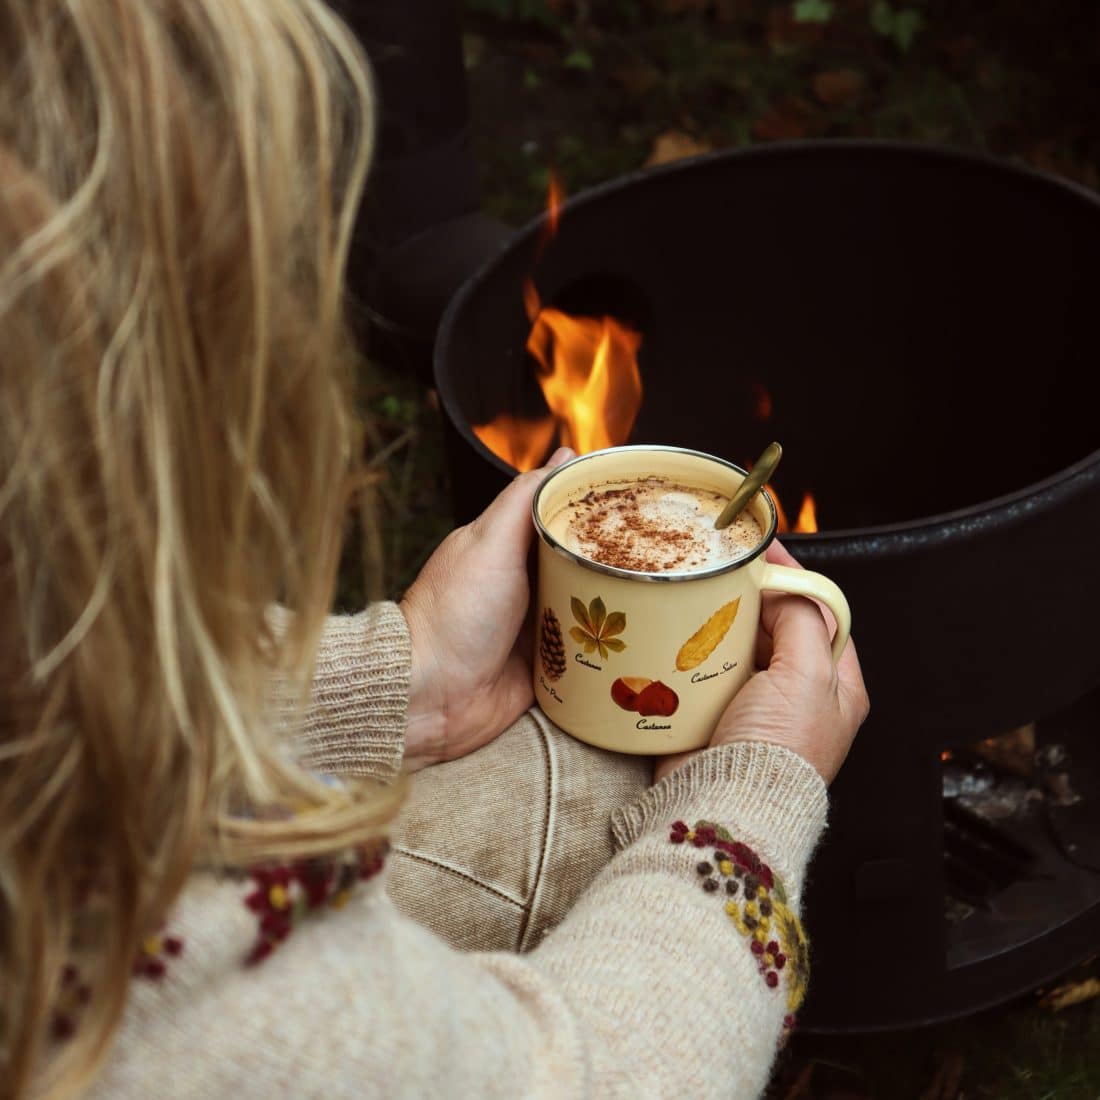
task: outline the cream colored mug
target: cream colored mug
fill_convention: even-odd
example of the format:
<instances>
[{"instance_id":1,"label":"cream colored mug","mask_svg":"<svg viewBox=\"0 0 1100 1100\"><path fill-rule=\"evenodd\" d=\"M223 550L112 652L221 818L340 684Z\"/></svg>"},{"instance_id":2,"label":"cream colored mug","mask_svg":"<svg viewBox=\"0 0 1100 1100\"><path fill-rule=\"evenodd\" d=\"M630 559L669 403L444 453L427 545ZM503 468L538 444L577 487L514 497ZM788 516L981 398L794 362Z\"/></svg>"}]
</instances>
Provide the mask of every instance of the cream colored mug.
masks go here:
<instances>
[{"instance_id":1,"label":"cream colored mug","mask_svg":"<svg viewBox=\"0 0 1100 1100\"><path fill-rule=\"evenodd\" d=\"M568 503L594 488L615 487L652 476L731 497L747 474L740 467L705 453L667 446L625 446L586 454L556 468L544 481L534 497L533 514L539 538L534 679L535 700L554 723L581 740L603 748L634 754L663 754L706 746L725 707L751 675L763 591L815 597L830 609L838 624L831 651L835 661L843 650L850 632L850 610L840 587L821 574L767 563L764 553L778 530L775 504L766 491L757 494L749 506L763 533L762 541L733 559L694 572L640 573L586 559L562 546L549 531L551 519Z\"/></svg>"}]
</instances>

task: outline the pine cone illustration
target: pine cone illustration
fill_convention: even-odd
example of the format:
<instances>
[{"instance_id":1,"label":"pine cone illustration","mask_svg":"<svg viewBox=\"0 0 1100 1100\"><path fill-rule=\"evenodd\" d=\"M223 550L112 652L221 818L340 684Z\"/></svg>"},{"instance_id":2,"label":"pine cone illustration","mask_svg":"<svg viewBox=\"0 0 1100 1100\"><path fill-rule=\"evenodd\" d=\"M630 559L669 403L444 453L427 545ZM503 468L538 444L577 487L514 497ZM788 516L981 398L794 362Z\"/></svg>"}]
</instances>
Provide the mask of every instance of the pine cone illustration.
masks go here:
<instances>
[{"instance_id":1,"label":"pine cone illustration","mask_svg":"<svg viewBox=\"0 0 1100 1100\"><path fill-rule=\"evenodd\" d=\"M558 681L566 670L566 661L563 636L560 623L552 609L545 608L541 624L539 649L542 666L547 679L551 681Z\"/></svg>"}]
</instances>

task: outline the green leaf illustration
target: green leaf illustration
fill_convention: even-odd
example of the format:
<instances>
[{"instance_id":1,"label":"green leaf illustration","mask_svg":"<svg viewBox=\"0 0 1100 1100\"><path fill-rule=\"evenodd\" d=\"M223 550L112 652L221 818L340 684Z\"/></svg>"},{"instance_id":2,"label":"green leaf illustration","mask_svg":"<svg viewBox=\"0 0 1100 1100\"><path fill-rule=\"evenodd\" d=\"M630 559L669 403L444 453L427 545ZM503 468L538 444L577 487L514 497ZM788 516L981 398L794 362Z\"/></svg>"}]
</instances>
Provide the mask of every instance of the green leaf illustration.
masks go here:
<instances>
[{"instance_id":1,"label":"green leaf illustration","mask_svg":"<svg viewBox=\"0 0 1100 1100\"><path fill-rule=\"evenodd\" d=\"M597 596L590 602L588 610L590 623L593 629L593 633L599 636L603 633L602 629L607 616L606 608L604 603L601 598Z\"/></svg>"},{"instance_id":2,"label":"green leaf illustration","mask_svg":"<svg viewBox=\"0 0 1100 1100\"><path fill-rule=\"evenodd\" d=\"M606 617L601 635L605 639L622 633L626 626L626 617L624 613L620 612L614 612Z\"/></svg>"},{"instance_id":3,"label":"green leaf illustration","mask_svg":"<svg viewBox=\"0 0 1100 1100\"><path fill-rule=\"evenodd\" d=\"M585 606L581 600L574 596L571 599L571 609L575 619L588 633L592 634L596 633Z\"/></svg>"},{"instance_id":4,"label":"green leaf illustration","mask_svg":"<svg viewBox=\"0 0 1100 1100\"><path fill-rule=\"evenodd\" d=\"M578 597L572 597L570 602L573 615L579 625L570 628L569 633L574 642L583 647L585 653L599 652L600 657L606 660L611 652L620 653L626 648L626 643L614 636L622 633L626 627L626 615L622 612L613 612L609 614L602 598L597 596L586 606Z\"/></svg>"}]
</instances>

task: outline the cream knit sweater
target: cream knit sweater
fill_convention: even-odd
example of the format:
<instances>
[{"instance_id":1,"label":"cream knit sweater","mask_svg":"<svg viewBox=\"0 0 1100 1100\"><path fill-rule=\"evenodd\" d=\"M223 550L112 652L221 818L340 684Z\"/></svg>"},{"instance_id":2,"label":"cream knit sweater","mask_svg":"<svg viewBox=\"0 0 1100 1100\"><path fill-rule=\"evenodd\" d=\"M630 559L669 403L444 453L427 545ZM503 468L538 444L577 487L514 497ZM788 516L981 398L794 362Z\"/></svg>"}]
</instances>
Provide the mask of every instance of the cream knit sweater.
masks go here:
<instances>
[{"instance_id":1,"label":"cream knit sweater","mask_svg":"<svg viewBox=\"0 0 1100 1100\"><path fill-rule=\"evenodd\" d=\"M614 814L611 826L619 851L564 921L530 954L460 953L395 911L372 862L326 876L306 868L267 868L233 879L198 873L139 963L123 1027L91 1095L115 1100L386 1097L477 1098L757 1097L765 1087L775 1051L800 1002L807 976L807 950L797 918L804 870L826 819L826 788L814 770L795 754L766 744L743 744L706 752ZM328 624L302 744L305 758L318 770L393 777L402 759L410 658L408 631L396 606L383 604ZM524 813L500 791L501 813Z\"/></svg>"}]
</instances>

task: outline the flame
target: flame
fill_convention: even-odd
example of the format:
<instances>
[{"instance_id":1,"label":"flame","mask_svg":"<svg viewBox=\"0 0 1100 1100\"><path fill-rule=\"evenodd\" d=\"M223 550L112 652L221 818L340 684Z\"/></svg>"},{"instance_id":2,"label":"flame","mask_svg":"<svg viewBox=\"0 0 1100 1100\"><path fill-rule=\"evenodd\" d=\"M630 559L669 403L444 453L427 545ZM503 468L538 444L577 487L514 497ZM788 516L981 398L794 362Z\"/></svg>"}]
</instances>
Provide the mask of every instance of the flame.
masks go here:
<instances>
[{"instance_id":1,"label":"flame","mask_svg":"<svg viewBox=\"0 0 1100 1100\"><path fill-rule=\"evenodd\" d=\"M546 417L528 420L503 413L489 424L474 426L474 432L484 445L519 471L538 467L556 438L580 454L627 442L640 408L643 390L637 361L642 335L612 317L573 316L553 307L544 307L532 275L523 286L523 301L531 326L526 347L537 363L537 378L550 413ZM536 249L536 262L559 228L565 194L559 181L551 174L548 191L546 223ZM817 532L816 499L805 492L793 530L796 534ZM774 411L771 394L761 383L752 384L753 417L766 422ZM773 487L767 486L776 505L779 531L786 534L793 529Z\"/></svg>"},{"instance_id":2,"label":"flame","mask_svg":"<svg viewBox=\"0 0 1100 1100\"><path fill-rule=\"evenodd\" d=\"M798 515L793 528L793 533L816 533L819 529L816 513L816 502L812 494L808 492L804 495ZM750 389L752 400L752 413L755 419L762 421L770 420L773 410L773 400L768 390L761 383L755 382ZM779 533L788 533L792 531L791 525L777 493L770 484L766 487L771 494L776 506ZM751 471L751 463L745 467Z\"/></svg>"},{"instance_id":3,"label":"flame","mask_svg":"<svg viewBox=\"0 0 1100 1100\"><path fill-rule=\"evenodd\" d=\"M544 307L533 278L527 278L523 290L524 304L531 326L526 348L538 364L537 378L551 415L539 420L523 420L504 413L488 424L474 427L475 434L492 451L519 470L533 469L541 462L557 433L561 443L571 447L579 454L623 443L628 439L641 404L642 386L637 361L642 335L610 316L596 317L573 316L553 307ZM559 182L552 174L548 193L547 224L542 245L556 233L561 215L563 192Z\"/></svg>"},{"instance_id":4,"label":"flame","mask_svg":"<svg viewBox=\"0 0 1100 1100\"><path fill-rule=\"evenodd\" d=\"M777 493L772 485L765 486L771 495L776 507L777 517L777 529L780 534L787 533L816 533L819 529L816 517L816 504L812 493L805 493L793 529Z\"/></svg>"},{"instance_id":5,"label":"flame","mask_svg":"<svg viewBox=\"0 0 1100 1100\"><path fill-rule=\"evenodd\" d=\"M551 172L549 176L547 203L547 227L545 233L547 241L557 234L560 223L562 209L564 202L564 188L555 174Z\"/></svg>"},{"instance_id":6,"label":"flame","mask_svg":"<svg viewBox=\"0 0 1100 1100\"><path fill-rule=\"evenodd\" d=\"M813 533L819 531L816 515L816 503L812 493L805 493L794 530L800 533Z\"/></svg>"},{"instance_id":7,"label":"flame","mask_svg":"<svg viewBox=\"0 0 1100 1100\"><path fill-rule=\"evenodd\" d=\"M761 383L754 383L751 388L753 403L753 416L760 421L768 421L772 414L772 398L767 389Z\"/></svg>"},{"instance_id":8,"label":"flame","mask_svg":"<svg viewBox=\"0 0 1100 1100\"><path fill-rule=\"evenodd\" d=\"M474 433L488 449L520 471L526 471L538 467L550 447L555 434L556 422L552 415L536 420L525 419L502 414L489 424L472 427Z\"/></svg>"},{"instance_id":9,"label":"flame","mask_svg":"<svg viewBox=\"0 0 1100 1100\"><path fill-rule=\"evenodd\" d=\"M641 404L642 386L637 364L641 335L610 317L594 318L571 316L551 307L538 313L526 347L540 365L539 382L548 405L559 426L561 442L581 454L627 441Z\"/></svg>"}]
</instances>

